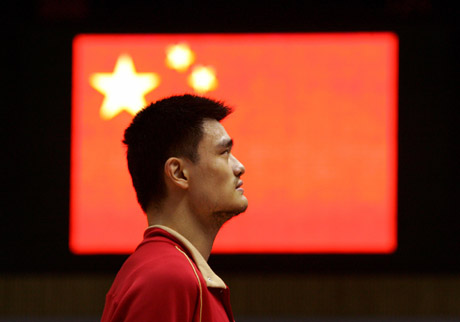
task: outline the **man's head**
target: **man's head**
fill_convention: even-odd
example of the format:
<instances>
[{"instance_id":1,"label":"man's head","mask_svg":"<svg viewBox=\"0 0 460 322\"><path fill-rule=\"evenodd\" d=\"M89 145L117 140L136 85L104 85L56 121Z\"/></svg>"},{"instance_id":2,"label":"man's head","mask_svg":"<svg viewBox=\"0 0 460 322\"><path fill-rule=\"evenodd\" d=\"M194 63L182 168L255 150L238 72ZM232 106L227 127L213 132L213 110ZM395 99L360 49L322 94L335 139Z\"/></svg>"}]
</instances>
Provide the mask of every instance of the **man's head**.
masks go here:
<instances>
[{"instance_id":1,"label":"man's head","mask_svg":"<svg viewBox=\"0 0 460 322\"><path fill-rule=\"evenodd\" d=\"M125 132L124 141L127 147L128 166L139 203L145 213L152 205L158 207L167 196L167 187L165 179L188 191L196 206L201 202L207 200L207 207L213 207L217 211L225 211L225 199L242 199L233 201L232 207L242 208L236 212L242 212L247 207L247 201L239 187L240 182L239 177L244 171L244 167L232 156L230 151L232 142L225 130L219 122L231 113L231 109L222 103L207 98L189 95L169 97L151 104L139 112ZM182 171L178 174L174 173L174 169Z\"/></svg>"}]
</instances>

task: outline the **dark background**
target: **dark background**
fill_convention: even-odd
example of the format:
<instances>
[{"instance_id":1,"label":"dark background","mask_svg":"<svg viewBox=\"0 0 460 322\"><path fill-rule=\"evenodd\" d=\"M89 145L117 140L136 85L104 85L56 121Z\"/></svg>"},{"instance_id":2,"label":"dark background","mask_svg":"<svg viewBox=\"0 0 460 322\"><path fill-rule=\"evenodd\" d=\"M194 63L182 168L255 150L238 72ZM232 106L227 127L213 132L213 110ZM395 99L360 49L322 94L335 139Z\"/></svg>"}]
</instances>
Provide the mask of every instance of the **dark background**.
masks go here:
<instances>
[{"instance_id":1,"label":"dark background","mask_svg":"<svg viewBox=\"0 0 460 322\"><path fill-rule=\"evenodd\" d=\"M2 272L40 272L116 271L126 256L72 256L68 250L68 231L71 91L71 46L73 37L79 33L100 33L295 32L392 31L399 36L399 126L398 249L393 255L213 255L210 263L216 270L235 271L277 271L281 268L287 272L323 272L327 271L460 273L457 193L454 182L457 173L456 144L453 137L457 124L455 112L458 108L456 73L458 56L456 15L448 2L428 1L324 1L308 2L270 1L263 3L246 1L207 3L156 1L64 1L50 0L11 4L5 12L3 76L7 99L2 106L3 157L7 162L3 169L4 185L2 197Z\"/></svg>"},{"instance_id":2,"label":"dark background","mask_svg":"<svg viewBox=\"0 0 460 322\"><path fill-rule=\"evenodd\" d=\"M243 321L243 317L282 317L278 321L287 321L287 316L309 317L314 316L385 316L392 320L396 317L424 317L435 317L431 321L441 321L441 317L460 317L460 241L457 199L457 145L453 135L457 125L458 94L457 75L458 44L457 13L450 2L429 0L295 1L165 1L42 0L38 1L4 1L1 6L2 38L1 72L2 77L1 130L3 164L2 168L0 282L0 315L11 321L11 316L60 316L55 320L97 321L102 311L105 295L116 273L126 256L73 256L68 249L68 236L71 88L71 46L73 37L80 33L315 32L376 31L393 31L399 36L399 127L398 248L393 255L212 255L209 263L232 289L232 303L237 320Z\"/></svg>"}]
</instances>

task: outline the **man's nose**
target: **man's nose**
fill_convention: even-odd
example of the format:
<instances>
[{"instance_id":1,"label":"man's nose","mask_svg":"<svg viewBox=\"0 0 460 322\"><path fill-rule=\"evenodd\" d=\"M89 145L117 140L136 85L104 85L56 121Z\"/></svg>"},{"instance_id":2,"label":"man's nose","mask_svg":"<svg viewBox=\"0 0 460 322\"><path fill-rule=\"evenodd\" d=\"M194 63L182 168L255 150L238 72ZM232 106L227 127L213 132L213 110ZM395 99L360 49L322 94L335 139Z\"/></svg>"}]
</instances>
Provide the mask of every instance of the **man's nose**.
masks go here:
<instances>
[{"instance_id":1,"label":"man's nose","mask_svg":"<svg viewBox=\"0 0 460 322\"><path fill-rule=\"evenodd\" d=\"M234 159L233 169L234 175L238 177L244 174L245 172L245 168L243 164L236 158L232 155L233 160Z\"/></svg>"}]
</instances>

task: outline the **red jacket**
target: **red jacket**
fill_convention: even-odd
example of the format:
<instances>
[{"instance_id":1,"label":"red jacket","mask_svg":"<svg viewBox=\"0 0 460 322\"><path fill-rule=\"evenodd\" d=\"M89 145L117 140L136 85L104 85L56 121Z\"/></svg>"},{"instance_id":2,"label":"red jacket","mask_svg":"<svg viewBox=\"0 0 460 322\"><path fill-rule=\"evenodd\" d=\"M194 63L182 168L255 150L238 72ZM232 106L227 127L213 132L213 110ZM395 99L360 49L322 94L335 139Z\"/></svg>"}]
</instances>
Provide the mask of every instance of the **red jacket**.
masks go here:
<instances>
[{"instance_id":1,"label":"red jacket","mask_svg":"<svg viewBox=\"0 0 460 322\"><path fill-rule=\"evenodd\" d=\"M145 230L144 239L134 252L126 261L118 273L113 284L106 297L106 301L102 318L102 322L109 321L139 322L146 321L174 321L181 322L234 321L230 305L229 290L224 283L210 268L204 259L192 244L176 232L166 227L160 226L155 226Z\"/></svg>"}]
</instances>

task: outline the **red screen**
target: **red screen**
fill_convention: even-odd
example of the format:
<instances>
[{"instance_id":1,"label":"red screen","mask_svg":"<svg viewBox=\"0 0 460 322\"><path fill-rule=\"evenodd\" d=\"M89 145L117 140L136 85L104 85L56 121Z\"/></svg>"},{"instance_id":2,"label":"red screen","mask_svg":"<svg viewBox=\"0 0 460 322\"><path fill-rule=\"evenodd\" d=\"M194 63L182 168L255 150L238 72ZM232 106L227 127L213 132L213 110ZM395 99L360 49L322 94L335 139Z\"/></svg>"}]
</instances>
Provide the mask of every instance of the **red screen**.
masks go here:
<instances>
[{"instance_id":1,"label":"red screen","mask_svg":"<svg viewBox=\"0 0 460 322\"><path fill-rule=\"evenodd\" d=\"M369 33L265 34L79 35L73 41L70 250L77 254L131 253L141 240L148 223L137 202L126 164L126 152L121 142L124 131L137 111L148 103L170 95L187 93L200 94L225 102L236 110L222 123L234 141L234 154L245 166L247 172L243 175L245 194L249 201L248 210L225 224L215 241L213 253L391 253L397 248L397 118L398 40L396 34L385 32Z\"/></svg>"}]
</instances>

